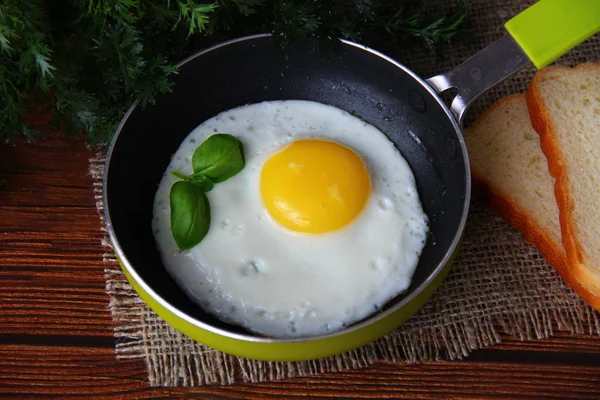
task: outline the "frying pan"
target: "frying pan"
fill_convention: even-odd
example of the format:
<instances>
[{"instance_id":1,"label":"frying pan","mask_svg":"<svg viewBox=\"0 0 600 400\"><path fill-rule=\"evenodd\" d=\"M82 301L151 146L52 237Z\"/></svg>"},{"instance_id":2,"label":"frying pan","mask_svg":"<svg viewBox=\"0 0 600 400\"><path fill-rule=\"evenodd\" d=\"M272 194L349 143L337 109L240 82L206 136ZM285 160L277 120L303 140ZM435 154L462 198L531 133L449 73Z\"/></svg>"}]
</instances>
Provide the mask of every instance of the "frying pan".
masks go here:
<instances>
[{"instance_id":1,"label":"frying pan","mask_svg":"<svg viewBox=\"0 0 600 400\"><path fill-rule=\"evenodd\" d=\"M179 64L179 73L173 77L174 91L159 98L154 106L143 109L134 105L123 118L107 154L104 182L104 196L107 228L116 253L126 275L143 300L166 321L183 333L211 347L236 355L265 360L303 360L329 356L363 345L389 332L416 312L442 282L457 251L469 208L471 182L467 154L461 131L462 120L467 106L481 93L530 62L541 68L600 29L600 8L598 0L543 0L505 25L510 33L450 72L424 80L399 63L374 50L349 41L342 41L343 55L326 58L318 51L292 47L281 48L269 35L250 36L224 43L196 54ZM283 339L262 337L218 320L205 313L180 290L162 265L151 231L153 201L156 189L172 155L186 136L200 123L225 110L251 103L288 99L309 100L336 106L354 114L383 131L395 144L414 172L422 205L430 220L430 233L410 288L389 302L381 311L341 331L318 337ZM453 87L459 91L449 108L441 99L438 93ZM543 27L538 22L539 18L544 18Z\"/></svg>"}]
</instances>

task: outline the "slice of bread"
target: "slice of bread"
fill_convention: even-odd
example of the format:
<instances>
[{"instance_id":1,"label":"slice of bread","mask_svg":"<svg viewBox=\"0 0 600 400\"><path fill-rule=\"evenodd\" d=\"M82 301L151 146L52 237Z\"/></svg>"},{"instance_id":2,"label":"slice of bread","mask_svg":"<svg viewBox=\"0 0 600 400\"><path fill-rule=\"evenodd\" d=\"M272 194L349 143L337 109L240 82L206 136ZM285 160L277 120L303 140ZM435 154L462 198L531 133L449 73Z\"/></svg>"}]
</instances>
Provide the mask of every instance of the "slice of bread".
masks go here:
<instances>
[{"instance_id":1,"label":"slice of bread","mask_svg":"<svg viewBox=\"0 0 600 400\"><path fill-rule=\"evenodd\" d=\"M469 154L474 185L474 193L482 195L493 208L510 224L520 230L526 239L537 247L548 262L577 293L596 308L600 310L600 300L580 284L570 272L565 251L562 245L558 206L554 194L554 179L550 176L546 159L540 148L540 139L531 124L525 95L519 94L502 99L480 116L474 124L465 130L465 137Z\"/></svg>"},{"instance_id":2,"label":"slice of bread","mask_svg":"<svg viewBox=\"0 0 600 400\"><path fill-rule=\"evenodd\" d=\"M563 242L568 260L568 273L583 287L588 291L592 300L587 299L597 308L600 304L600 62L594 63L582 64L574 68L564 67L553 67L542 69L536 74L527 91L527 102L533 127L540 135L542 149L547 159L551 175L556 179L555 194L559 208Z\"/></svg>"}]
</instances>

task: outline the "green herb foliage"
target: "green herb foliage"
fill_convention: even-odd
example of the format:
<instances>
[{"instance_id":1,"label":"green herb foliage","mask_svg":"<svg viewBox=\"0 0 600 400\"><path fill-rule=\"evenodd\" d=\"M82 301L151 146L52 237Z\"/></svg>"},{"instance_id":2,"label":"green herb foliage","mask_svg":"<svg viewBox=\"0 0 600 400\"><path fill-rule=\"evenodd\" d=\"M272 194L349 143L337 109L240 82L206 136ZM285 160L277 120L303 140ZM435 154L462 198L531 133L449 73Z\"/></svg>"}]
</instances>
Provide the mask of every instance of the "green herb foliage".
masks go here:
<instances>
[{"instance_id":1,"label":"green herb foliage","mask_svg":"<svg viewBox=\"0 0 600 400\"><path fill-rule=\"evenodd\" d=\"M198 174L202 174L215 183L223 182L238 173L245 166L245 161L243 151L243 146L240 140L233 136L226 134L216 134L211 136L199 146L195 151L192 158L192 164L194 172Z\"/></svg>"},{"instance_id":2,"label":"green herb foliage","mask_svg":"<svg viewBox=\"0 0 600 400\"><path fill-rule=\"evenodd\" d=\"M214 182L212 181L202 173L195 173L188 176L177 171L172 171L172 175L180 179L188 182L200 188L205 192L208 192L212 190L214 186Z\"/></svg>"},{"instance_id":3,"label":"green herb foliage","mask_svg":"<svg viewBox=\"0 0 600 400\"><path fill-rule=\"evenodd\" d=\"M210 208L207 196L202 189L186 181L178 181L172 187L170 193L171 221L171 230L176 243L181 250L188 250L194 247L203 239L208 232L210 225Z\"/></svg>"},{"instance_id":4,"label":"green herb foliage","mask_svg":"<svg viewBox=\"0 0 600 400\"><path fill-rule=\"evenodd\" d=\"M453 37L464 20L469 0L457 0L457 7L441 17L431 17L438 12L435 0L218 0L203 2L184 0L1 0L0 5L0 138L11 141L19 133L34 141L39 135L27 125L28 115L39 113L51 113L52 127L68 135L78 135L85 132L91 145L107 141L128 107L136 100L143 107L154 102L157 96L172 89L168 76L177 71L172 65L191 54L213 43L248 34L270 32L282 43L312 43L315 39L325 48L335 47L338 36L378 47L383 43L394 43L413 39L432 50Z\"/></svg>"},{"instance_id":5,"label":"green herb foliage","mask_svg":"<svg viewBox=\"0 0 600 400\"><path fill-rule=\"evenodd\" d=\"M199 243L207 233L210 225L210 207L205 192L211 191L215 183L223 182L241 171L245 165L243 149L243 145L240 140L233 136L221 133L212 136L207 139L196 149L192 158L192 164L194 173L188 176L177 171L172 171L173 175L182 180L175 183L171 188L170 195L171 217L171 230L178 247L182 250L189 250Z\"/></svg>"}]
</instances>

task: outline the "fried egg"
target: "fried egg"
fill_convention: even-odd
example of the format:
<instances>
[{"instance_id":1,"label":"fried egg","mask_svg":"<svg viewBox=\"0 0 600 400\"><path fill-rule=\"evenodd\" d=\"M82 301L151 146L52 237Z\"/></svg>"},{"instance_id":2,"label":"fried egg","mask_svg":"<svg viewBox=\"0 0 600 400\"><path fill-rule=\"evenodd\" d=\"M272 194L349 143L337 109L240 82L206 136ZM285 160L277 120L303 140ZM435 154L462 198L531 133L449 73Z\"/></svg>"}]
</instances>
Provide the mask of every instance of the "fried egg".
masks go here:
<instances>
[{"instance_id":1,"label":"fried egg","mask_svg":"<svg viewBox=\"0 0 600 400\"><path fill-rule=\"evenodd\" d=\"M428 220L421 206L413 173L393 143L378 129L338 108L314 102L290 100L258 103L229 110L206 121L191 132L174 155L161 181L155 197L152 228L165 268L187 295L203 309L224 321L270 337L299 337L323 335L339 330L368 316L409 287L428 233ZM246 165L238 174L214 187L207 195L211 210L211 223L208 233L200 243L189 251L179 251L170 229L169 190L176 180L170 171L192 174L191 158L197 146L216 132L234 135L243 142Z\"/></svg>"}]
</instances>

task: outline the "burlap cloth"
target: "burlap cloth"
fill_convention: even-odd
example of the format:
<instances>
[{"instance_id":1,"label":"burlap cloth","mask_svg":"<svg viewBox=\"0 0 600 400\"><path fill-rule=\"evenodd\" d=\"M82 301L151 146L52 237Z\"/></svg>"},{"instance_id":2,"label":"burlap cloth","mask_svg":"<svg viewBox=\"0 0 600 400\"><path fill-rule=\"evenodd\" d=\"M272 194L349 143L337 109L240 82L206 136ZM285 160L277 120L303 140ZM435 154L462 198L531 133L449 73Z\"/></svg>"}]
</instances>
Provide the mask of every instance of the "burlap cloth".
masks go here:
<instances>
[{"instance_id":1,"label":"burlap cloth","mask_svg":"<svg viewBox=\"0 0 600 400\"><path fill-rule=\"evenodd\" d=\"M534 247L525 243L522 236L475 200L468 222L461 254L441 287L419 313L391 334L371 344L345 354L317 361L288 363L260 362L230 356L206 347L178 333L147 307L138 297L121 272L109 244L105 238L106 290L110 297L110 309L114 322L114 334L117 339L116 354L118 358L141 358L145 360L150 386L189 386L273 380L363 367L376 362L400 363L436 359L454 359L467 356L472 350L498 343L504 333L523 340L548 337L559 331L581 334L600 334L600 316L567 287ZM386 52L425 77L439 73L456 65L504 34L503 23L534 1L513 1L473 0L470 32L454 45L445 49L446 58L440 60L421 50L397 48ZM530 68L512 77L480 98L469 112L471 119L501 96L525 91L535 69ZM557 62L570 65L600 59L600 37L597 35ZM101 196L104 155L101 151L89 161L100 218L104 220Z\"/></svg>"}]
</instances>

